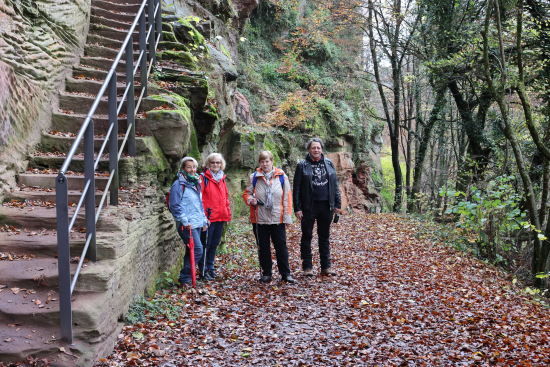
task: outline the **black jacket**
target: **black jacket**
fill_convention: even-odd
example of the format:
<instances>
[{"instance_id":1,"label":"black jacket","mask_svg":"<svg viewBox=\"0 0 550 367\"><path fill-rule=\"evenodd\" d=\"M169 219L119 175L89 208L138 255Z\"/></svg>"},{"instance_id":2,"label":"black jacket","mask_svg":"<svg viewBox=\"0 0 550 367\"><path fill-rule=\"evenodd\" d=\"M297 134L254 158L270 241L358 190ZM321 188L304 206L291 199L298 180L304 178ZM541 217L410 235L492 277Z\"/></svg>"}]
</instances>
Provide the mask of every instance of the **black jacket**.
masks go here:
<instances>
[{"instance_id":1,"label":"black jacket","mask_svg":"<svg viewBox=\"0 0 550 367\"><path fill-rule=\"evenodd\" d=\"M305 159L298 163L294 176L293 189L293 196L294 212L303 211L311 211L313 202L312 195L313 190L312 185L312 177L313 173L309 153L308 154ZM333 162L323 156L327 173L329 176L329 195L330 209L332 210L341 208L341 198L338 186L338 182Z\"/></svg>"}]
</instances>

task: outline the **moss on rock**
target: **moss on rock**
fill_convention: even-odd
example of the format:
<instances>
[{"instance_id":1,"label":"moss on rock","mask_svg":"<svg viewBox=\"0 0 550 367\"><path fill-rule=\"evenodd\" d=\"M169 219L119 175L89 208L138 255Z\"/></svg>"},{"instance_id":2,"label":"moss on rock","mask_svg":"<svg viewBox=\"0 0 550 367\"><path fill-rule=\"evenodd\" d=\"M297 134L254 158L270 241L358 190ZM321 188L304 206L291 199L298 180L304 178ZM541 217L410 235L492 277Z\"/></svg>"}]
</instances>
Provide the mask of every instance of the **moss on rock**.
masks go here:
<instances>
[{"instance_id":1,"label":"moss on rock","mask_svg":"<svg viewBox=\"0 0 550 367\"><path fill-rule=\"evenodd\" d=\"M198 161L202 160L201 159L201 155L200 152L198 148L198 141L196 131L197 130L193 129L191 137L191 149L188 155L194 158Z\"/></svg>"},{"instance_id":2,"label":"moss on rock","mask_svg":"<svg viewBox=\"0 0 550 367\"><path fill-rule=\"evenodd\" d=\"M197 58L190 53L191 52L167 50L156 54L160 60L170 60L175 62L191 70L197 70L198 67L196 63Z\"/></svg>"}]
</instances>

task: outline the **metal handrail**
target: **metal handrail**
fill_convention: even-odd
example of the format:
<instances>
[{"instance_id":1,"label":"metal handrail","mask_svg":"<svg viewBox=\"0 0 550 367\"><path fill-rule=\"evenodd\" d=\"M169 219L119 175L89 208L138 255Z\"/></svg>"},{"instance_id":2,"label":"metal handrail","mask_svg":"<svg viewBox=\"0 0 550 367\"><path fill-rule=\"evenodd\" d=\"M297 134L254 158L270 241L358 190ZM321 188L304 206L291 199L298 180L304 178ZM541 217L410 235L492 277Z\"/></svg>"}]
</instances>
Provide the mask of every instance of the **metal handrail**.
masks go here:
<instances>
[{"instance_id":1,"label":"metal handrail","mask_svg":"<svg viewBox=\"0 0 550 367\"><path fill-rule=\"evenodd\" d=\"M161 0L143 0L139 9L96 97L62 165L56 180L57 241L58 247L59 294L61 339L71 345L73 340L71 298L85 257L94 262L97 261L96 226L102 208L108 193L110 194L110 205L118 205L119 178L118 163L127 142L129 156L136 156L135 127L135 118L143 97L148 96L147 80L153 66L156 62L156 48L162 39ZM68 182L66 174L81 141L84 141L84 179L86 184L73 216L69 222L68 193ZM71 281L70 256L70 232L76 221L79 211L84 204L85 211L86 242L74 275ZM92 118L106 90L107 94L109 128L96 160L94 156L94 122ZM95 173L108 143L109 145L109 178L97 210L95 208ZM116 69L122 58L125 53L126 67L126 87L119 105L117 99L117 78ZM126 100L127 112L127 129L120 150L118 146L118 116ZM139 54L134 68L133 33L139 25ZM134 77L140 69L141 92L136 104L134 90ZM147 7L149 27L146 24L145 7Z\"/></svg>"},{"instance_id":2,"label":"metal handrail","mask_svg":"<svg viewBox=\"0 0 550 367\"><path fill-rule=\"evenodd\" d=\"M236 105L235 108L235 112L237 116L241 117L242 120L248 124L249 120L249 111L247 110L243 111L243 106L241 105ZM239 108L240 106L240 110L239 112Z\"/></svg>"}]
</instances>

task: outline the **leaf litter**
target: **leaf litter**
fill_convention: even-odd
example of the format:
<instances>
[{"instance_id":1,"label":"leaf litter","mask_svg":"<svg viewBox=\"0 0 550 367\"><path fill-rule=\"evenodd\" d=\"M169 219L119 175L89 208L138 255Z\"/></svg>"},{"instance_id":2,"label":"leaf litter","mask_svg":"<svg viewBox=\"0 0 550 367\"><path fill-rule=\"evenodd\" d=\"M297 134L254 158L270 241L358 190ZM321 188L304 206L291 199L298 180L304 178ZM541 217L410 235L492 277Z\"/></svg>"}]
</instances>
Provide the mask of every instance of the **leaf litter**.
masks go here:
<instances>
[{"instance_id":1,"label":"leaf litter","mask_svg":"<svg viewBox=\"0 0 550 367\"><path fill-rule=\"evenodd\" d=\"M256 249L250 227L238 219L228 237L228 254L220 255L217 263L220 276L216 282L207 283L195 290L165 289L157 292L149 302L166 305L159 311L145 310L142 321L122 328L113 354L97 362L95 366L155 366L184 365L217 366L269 365L330 366L358 365L379 366L431 366L435 365L486 366L546 366L550 364L550 312L512 284L509 276L490 266L450 247L421 238L414 228L419 224L393 214L347 216L331 228L332 267L339 275L335 277L316 276L310 279L300 276L300 231L297 223L287 229L291 268L298 284L290 285L275 280L269 285L260 285ZM314 266L318 267L317 239L313 236Z\"/></svg>"}]
</instances>

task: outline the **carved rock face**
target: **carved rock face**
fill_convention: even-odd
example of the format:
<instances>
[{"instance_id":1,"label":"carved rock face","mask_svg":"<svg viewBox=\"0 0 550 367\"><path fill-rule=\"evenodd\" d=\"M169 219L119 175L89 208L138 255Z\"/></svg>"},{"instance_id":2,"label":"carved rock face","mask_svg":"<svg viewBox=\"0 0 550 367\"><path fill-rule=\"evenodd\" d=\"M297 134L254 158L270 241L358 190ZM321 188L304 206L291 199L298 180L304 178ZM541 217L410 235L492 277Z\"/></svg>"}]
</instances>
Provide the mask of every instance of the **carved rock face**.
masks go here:
<instances>
[{"instance_id":1,"label":"carved rock face","mask_svg":"<svg viewBox=\"0 0 550 367\"><path fill-rule=\"evenodd\" d=\"M259 2L258 0L233 0L233 3L234 7L238 14L240 19L248 18L248 17L253 10L258 6Z\"/></svg>"},{"instance_id":2,"label":"carved rock face","mask_svg":"<svg viewBox=\"0 0 550 367\"><path fill-rule=\"evenodd\" d=\"M326 153L325 157L331 159L335 166L338 179L340 192L342 200L342 209L349 213L369 213L373 207L380 207L378 191L373 190L373 186L370 184L371 180L370 169L365 163L356 168L352 158L352 154L347 152L340 153Z\"/></svg>"}]
</instances>

